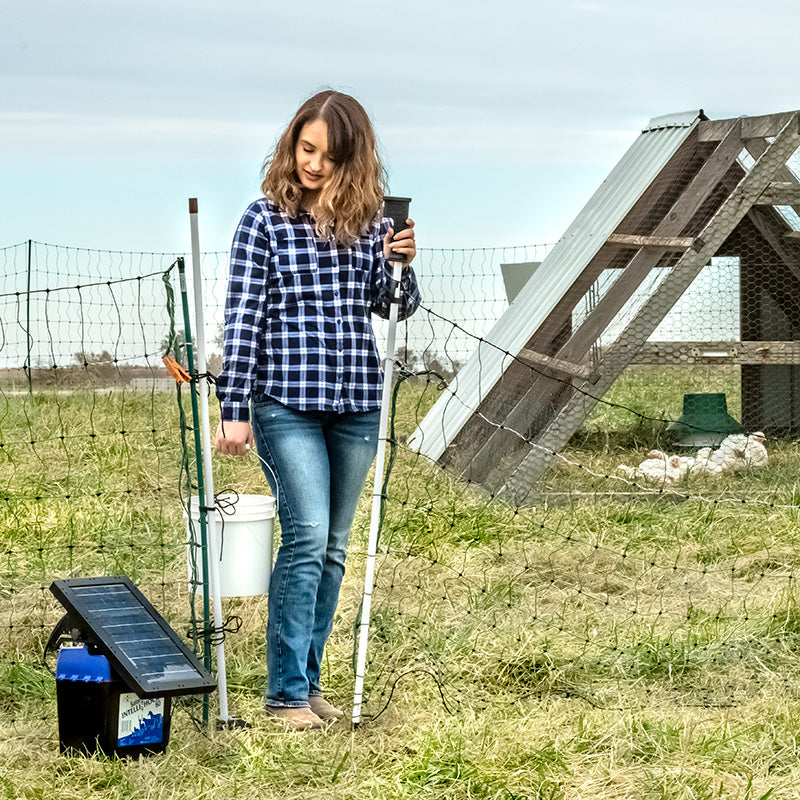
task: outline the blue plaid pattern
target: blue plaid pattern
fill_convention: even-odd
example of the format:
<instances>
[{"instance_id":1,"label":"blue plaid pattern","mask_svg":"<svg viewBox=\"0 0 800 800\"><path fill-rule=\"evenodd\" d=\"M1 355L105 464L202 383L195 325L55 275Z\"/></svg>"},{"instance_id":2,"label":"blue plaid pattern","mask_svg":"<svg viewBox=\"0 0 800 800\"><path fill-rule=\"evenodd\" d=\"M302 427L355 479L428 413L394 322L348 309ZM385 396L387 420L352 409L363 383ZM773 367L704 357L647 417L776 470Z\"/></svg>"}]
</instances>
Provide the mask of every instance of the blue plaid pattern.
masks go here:
<instances>
[{"instance_id":1,"label":"blue plaid pattern","mask_svg":"<svg viewBox=\"0 0 800 800\"><path fill-rule=\"evenodd\" d=\"M223 420L249 421L249 398L266 395L294 409L343 412L368 411L381 407L382 369L370 318L371 312L388 318L392 284L391 267L383 256L383 239L389 226L388 220L377 222L349 249L317 237L312 218L307 213L291 219L274 204L263 197L248 206L236 230L232 246L230 272L225 311L223 370L216 382ZM413 269L407 267L403 277L399 315L402 320L414 312L421 301Z\"/></svg>"}]
</instances>

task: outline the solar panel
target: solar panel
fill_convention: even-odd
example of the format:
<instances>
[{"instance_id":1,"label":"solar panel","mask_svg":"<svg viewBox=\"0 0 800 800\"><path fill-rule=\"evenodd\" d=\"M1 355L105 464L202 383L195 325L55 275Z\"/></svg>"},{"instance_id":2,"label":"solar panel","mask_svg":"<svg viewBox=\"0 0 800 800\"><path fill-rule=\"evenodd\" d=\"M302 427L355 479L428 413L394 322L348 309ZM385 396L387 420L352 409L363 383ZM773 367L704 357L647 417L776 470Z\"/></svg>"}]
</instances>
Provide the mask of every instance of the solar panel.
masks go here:
<instances>
[{"instance_id":1,"label":"solar panel","mask_svg":"<svg viewBox=\"0 0 800 800\"><path fill-rule=\"evenodd\" d=\"M117 672L141 698L212 691L216 687L215 679L144 596L126 576L55 580L49 588L88 638L87 642L98 646Z\"/></svg>"}]
</instances>

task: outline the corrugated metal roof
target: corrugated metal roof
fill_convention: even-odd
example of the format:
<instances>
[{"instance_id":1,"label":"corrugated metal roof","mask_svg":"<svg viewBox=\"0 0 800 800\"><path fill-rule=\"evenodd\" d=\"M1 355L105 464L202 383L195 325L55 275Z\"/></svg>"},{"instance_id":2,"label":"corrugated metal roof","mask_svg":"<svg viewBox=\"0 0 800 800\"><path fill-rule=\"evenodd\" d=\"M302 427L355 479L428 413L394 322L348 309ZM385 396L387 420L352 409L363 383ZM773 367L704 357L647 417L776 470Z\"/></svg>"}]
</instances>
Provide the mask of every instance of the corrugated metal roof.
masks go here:
<instances>
[{"instance_id":1,"label":"corrugated metal roof","mask_svg":"<svg viewBox=\"0 0 800 800\"><path fill-rule=\"evenodd\" d=\"M459 372L447 392L433 406L409 441L410 445L424 455L437 460L503 374L509 360L504 351L517 354L542 323L684 141L703 116L700 110L654 118L614 168L547 256L523 289Z\"/></svg>"}]
</instances>

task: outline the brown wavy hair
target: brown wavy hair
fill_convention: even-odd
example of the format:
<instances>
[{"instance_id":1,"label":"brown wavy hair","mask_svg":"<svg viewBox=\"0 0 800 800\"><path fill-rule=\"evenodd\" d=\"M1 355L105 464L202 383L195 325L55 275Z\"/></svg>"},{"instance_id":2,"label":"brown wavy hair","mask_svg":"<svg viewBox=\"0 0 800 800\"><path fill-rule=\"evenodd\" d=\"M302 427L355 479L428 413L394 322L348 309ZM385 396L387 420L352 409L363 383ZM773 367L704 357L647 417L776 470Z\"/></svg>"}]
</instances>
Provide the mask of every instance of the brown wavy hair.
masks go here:
<instances>
[{"instance_id":1,"label":"brown wavy hair","mask_svg":"<svg viewBox=\"0 0 800 800\"><path fill-rule=\"evenodd\" d=\"M328 151L334 163L331 177L321 190L314 211L315 226L319 234L348 246L365 233L368 226L378 218L386 186L386 173L380 159L371 121L366 111L352 96L327 89L311 97L302 104L263 165L264 178L261 186L262 192L290 216L297 216L302 207L304 191L296 172L296 147L302 127L318 120L326 122L328 134Z\"/></svg>"}]
</instances>

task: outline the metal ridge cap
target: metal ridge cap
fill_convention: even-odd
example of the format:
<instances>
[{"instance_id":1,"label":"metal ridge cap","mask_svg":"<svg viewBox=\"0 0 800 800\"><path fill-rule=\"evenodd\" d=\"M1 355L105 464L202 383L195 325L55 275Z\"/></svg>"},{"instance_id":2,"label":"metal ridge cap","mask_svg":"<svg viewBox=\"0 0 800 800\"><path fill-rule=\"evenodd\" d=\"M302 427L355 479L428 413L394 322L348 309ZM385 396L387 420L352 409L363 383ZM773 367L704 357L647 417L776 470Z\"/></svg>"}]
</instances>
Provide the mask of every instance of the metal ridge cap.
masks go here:
<instances>
[{"instance_id":1,"label":"metal ridge cap","mask_svg":"<svg viewBox=\"0 0 800 800\"><path fill-rule=\"evenodd\" d=\"M691 127L699 121L707 118L702 109L672 113L651 118L647 125L642 131L643 133L670 128L682 128Z\"/></svg>"}]
</instances>

